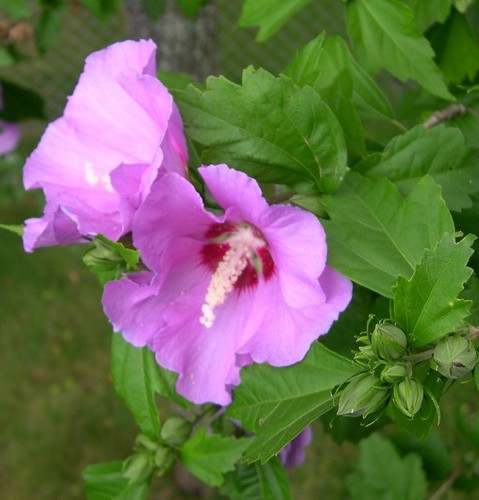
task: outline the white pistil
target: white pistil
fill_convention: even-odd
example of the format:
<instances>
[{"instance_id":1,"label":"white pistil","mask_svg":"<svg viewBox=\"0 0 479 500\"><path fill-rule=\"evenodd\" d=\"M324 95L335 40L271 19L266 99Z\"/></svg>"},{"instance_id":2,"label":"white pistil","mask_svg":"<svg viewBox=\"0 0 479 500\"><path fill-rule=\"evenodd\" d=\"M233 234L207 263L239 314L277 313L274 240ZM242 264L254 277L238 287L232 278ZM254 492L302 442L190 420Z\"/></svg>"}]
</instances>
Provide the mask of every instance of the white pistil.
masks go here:
<instances>
[{"instance_id":1,"label":"white pistil","mask_svg":"<svg viewBox=\"0 0 479 500\"><path fill-rule=\"evenodd\" d=\"M233 289L235 284L238 280L248 263L255 253L256 248L264 246L265 242L261 239L255 236L250 227L243 227L227 241L231 247L226 253L214 272L207 290L205 301L201 308L202 312L202 316L198 321L207 328L212 328L216 316L214 311L216 307L224 303L228 295Z\"/></svg>"}]
</instances>

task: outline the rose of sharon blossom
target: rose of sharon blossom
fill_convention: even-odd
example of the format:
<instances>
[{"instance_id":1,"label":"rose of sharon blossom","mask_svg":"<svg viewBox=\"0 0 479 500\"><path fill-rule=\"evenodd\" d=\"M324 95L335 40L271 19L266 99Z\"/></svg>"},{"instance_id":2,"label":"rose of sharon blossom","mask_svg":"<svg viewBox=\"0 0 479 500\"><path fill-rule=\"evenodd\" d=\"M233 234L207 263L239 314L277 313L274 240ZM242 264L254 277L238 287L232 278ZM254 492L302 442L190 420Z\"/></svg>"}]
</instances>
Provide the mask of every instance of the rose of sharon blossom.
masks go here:
<instances>
[{"instance_id":1,"label":"rose of sharon blossom","mask_svg":"<svg viewBox=\"0 0 479 500\"><path fill-rule=\"evenodd\" d=\"M130 231L133 216L149 191L153 181L165 171L186 175L187 154L182 123L178 110L165 86L156 78L155 43L143 40L117 43L90 55L86 60L85 67L73 94L69 99L62 117L49 125L38 146L27 160L24 171L25 189L42 188L47 199L43 217L26 220L24 235L25 250L30 251L37 247L82 241L83 237L101 233L113 240Z\"/></svg>"},{"instance_id":2,"label":"rose of sharon blossom","mask_svg":"<svg viewBox=\"0 0 479 500\"><path fill-rule=\"evenodd\" d=\"M276 366L290 365L301 360L317 337L326 333L350 300L352 289L351 282L326 266L326 242L323 228L313 214L291 206L267 204L255 180L224 165L200 167L199 172L217 203L225 211L221 216L205 210L201 198L186 179L170 173L153 185L150 194L136 215L133 225L133 240L144 262L152 272L144 271L107 284L103 296L104 309L116 331L120 331L126 340L135 346L149 346L161 366L179 373L176 389L180 394L198 404L209 402L226 405L231 401L230 389L240 382L240 368L252 362L266 362Z\"/></svg>"},{"instance_id":3,"label":"rose of sharon blossom","mask_svg":"<svg viewBox=\"0 0 479 500\"><path fill-rule=\"evenodd\" d=\"M306 455L305 447L309 446L312 440L312 431L311 426L307 426L303 431L290 442L280 451L279 456L281 463L288 468L293 468L299 466L305 461Z\"/></svg>"},{"instance_id":4,"label":"rose of sharon blossom","mask_svg":"<svg viewBox=\"0 0 479 500\"><path fill-rule=\"evenodd\" d=\"M20 130L19 126L15 123L7 122L0 120L0 155L6 154L15 149L18 144L20 137Z\"/></svg>"}]
</instances>

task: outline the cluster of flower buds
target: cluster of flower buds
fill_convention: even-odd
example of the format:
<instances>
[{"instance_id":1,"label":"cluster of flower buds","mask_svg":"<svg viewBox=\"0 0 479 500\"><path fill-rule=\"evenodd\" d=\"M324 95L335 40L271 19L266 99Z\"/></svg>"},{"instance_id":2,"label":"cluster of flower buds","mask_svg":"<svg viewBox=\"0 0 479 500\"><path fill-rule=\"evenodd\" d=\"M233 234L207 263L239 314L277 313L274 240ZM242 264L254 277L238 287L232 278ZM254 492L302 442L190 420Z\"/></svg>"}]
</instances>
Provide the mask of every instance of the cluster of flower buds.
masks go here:
<instances>
[{"instance_id":1,"label":"cluster of flower buds","mask_svg":"<svg viewBox=\"0 0 479 500\"><path fill-rule=\"evenodd\" d=\"M130 484L137 483L142 483L154 473L162 477L172 466L176 460L176 453L175 448L179 446L185 442L191 434L192 426L191 422L179 416L173 416L166 420L161 429L159 441L153 440L146 435L140 434L136 440L135 452L124 461L123 466L123 476L129 480Z\"/></svg>"},{"instance_id":2,"label":"cluster of flower buds","mask_svg":"<svg viewBox=\"0 0 479 500\"><path fill-rule=\"evenodd\" d=\"M365 418L372 414L385 408L391 398L394 405L408 418L413 418L421 408L424 397L424 390L421 383L414 378L405 360L408 344L406 334L398 327L390 323L379 322L371 333L367 333L359 337L357 341L363 344L355 356L355 360L367 369L366 370L352 378L342 392L339 403L338 414L346 416L361 416Z\"/></svg>"},{"instance_id":3,"label":"cluster of flower buds","mask_svg":"<svg viewBox=\"0 0 479 500\"><path fill-rule=\"evenodd\" d=\"M360 416L364 418L385 408L390 401L403 415L410 419L414 418L422 408L426 397L432 398L435 403L435 398L427 387L423 385L424 376L416 376L422 372L414 369L417 364L426 362L443 377L453 380L462 379L472 372L477 362L477 353L472 341L465 337L457 334L448 336L440 340L434 347L416 351L409 347L407 337L403 330L394 324L386 322L378 322L372 332L368 331L358 337L359 349L355 355L355 361L364 368L364 371L350 379L342 391L339 400L338 414L345 416Z\"/></svg>"}]
</instances>

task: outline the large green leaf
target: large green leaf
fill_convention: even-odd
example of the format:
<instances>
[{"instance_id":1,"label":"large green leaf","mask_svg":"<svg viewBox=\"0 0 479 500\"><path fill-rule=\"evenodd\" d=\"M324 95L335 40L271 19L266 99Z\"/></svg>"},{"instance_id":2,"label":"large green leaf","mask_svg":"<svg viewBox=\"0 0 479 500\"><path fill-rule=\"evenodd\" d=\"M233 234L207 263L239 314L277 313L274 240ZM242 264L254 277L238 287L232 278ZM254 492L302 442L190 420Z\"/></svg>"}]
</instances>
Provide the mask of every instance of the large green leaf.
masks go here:
<instances>
[{"instance_id":1,"label":"large green leaf","mask_svg":"<svg viewBox=\"0 0 479 500\"><path fill-rule=\"evenodd\" d=\"M83 472L84 486L86 494L88 500L141 500L145 499L148 492L149 486L146 482L139 484L128 484L129 480L122 475L122 469L123 463L119 461L89 465Z\"/></svg>"},{"instance_id":2,"label":"large green leaf","mask_svg":"<svg viewBox=\"0 0 479 500\"><path fill-rule=\"evenodd\" d=\"M342 129L333 113L311 87L299 88L286 76L275 77L263 69L255 70L251 68L244 71L242 85L238 85L222 77L209 77L205 92L191 86L185 91L179 90L174 92L186 124L189 138L205 147L200 156L204 163L226 163L255 177L260 181L283 183L310 182L323 192L332 192L338 188L346 172L346 151Z\"/></svg>"},{"instance_id":3,"label":"large green leaf","mask_svg":"<svg viewBox=\"0 0 479 500\"><path fill-rule=\"evenodd\" d=\"M220 486L223 482L223 474L233 470L236 463L248 445L250 440L249 438L245 438L223 437L217 434L207 435L204 427L202 427L187 441L179 448L179 460L191 473L202 481L211 486Z\"/></svg>"},{"instance_id":4,"label":"large green leaf","mask_svg":"<svg viewBox=\"0 0 479 500\"><path fill-rule=\"evenodd\" d=\"M247 450L243 458L245 462L250 463L259 460L263 463L268 461L310 424L321 416L329 411L337 405L339 397L331 393L331 390L327 390L287 399L276 407L267 417L262 420L262 425L251 445ZM348 378L344 377L343 382Z\"/></svg>"},{"instance_id":5,"label":"large green leaf","mask_svg":"<svg viewBox=\"0 0 479 500\"><path fill-rule=\"evenodd\" d=\"M153 353L147 348L137 348L126 342L120 334L113 334L112 347L111 369L116 391L125 401L142 432L153 438L158 436L160 431L160 421L157 407L155 401L155 392L186 408L192 404L176 393L175 388L177 374L163 368L156 363Z\"/></svg>"},{"instance_id":6,"label":"large green leaf","mask_svg":"<svg viewBox=\"0 0 479 500\"><path fill-rule=\"evenodd\" d=\"M233 402L226 413L233 418L239 419L246 428L257 432L257 436L246 454L245 459L249 461L260 459L264 462L279 452L283 446L301 432L308 424L333 407L337 399L330 394L333 388L344 382L358 371L358 367L347 359L331 351L319 343L314 343L303 361L292 366L283 368L275 368L265 364L250 366L242 370L242 383L235 391Z\"/></svg>"},{"instance_id":7,"label":"large green leaf","mask_svg":"<svg viewBox=\"0 0 479 500\"><path fill-rule=\"evenodd\" d=\"M465 266L473 252L471 246L475 239L474 235L468 235L456 244L453 234L446 234L434 250L426 251L423 259L417 266L411 279L400 278L393 292L395 320L407 334L412 345L418 347L428 344L453 331L461 325L463 320L469 315L471 301L457 299L465 283L472 273L472 269Z\"/></svg>"},{"instance_id":8,"label":"large green leaf","mask_svg":"<svg viewBox=\"0 0 479 500\"><path fill-rule=\"evenodd\" d=\"M256 40L260 42L264 41L270 37L292 16L308 3L311 0L245 0L243 4L241 15L239 21L239 25L243 27L256 26L260 27Z\"/></svg>"},{"instance_id":9,"label":"large green leaf","mask_svg":"<svg viewBox=\"0 0 479 500\"><path fill-rule=\"evenodd\" d=\"M459 83L466 79L472 83L479 69L479 48L476 37L468 23L466 17L453 8L451 15L444 25L438 25L434 27L429 35L432 45L437 55L437 62L442 71L447 82Z\"/></svg>"},{"instance_id":10,"label":"large green leaf","mask_svg":"<svg viewBox=\"0 0 479 500\"><path fill-rule=\"evenodd\" d=\"M334 195L325 195L320 198L330 218L322 221L327 234L329 264L354 281L386 297L392 297L392 289L399 276L410 277L413 273L416 265L421 259L426 248L434 248L444 234L454 232L454 225L449 211L441 196L441 189L428 175L420 180L405 200L401 197L396 187L387 179L370 180L356 173L349 173L340 190Z\"/></svg>"},{"instance_id":11,"label":"large green leaf","mask_svg":"<svg viewBox=\"0 0 479 500\"><path fill-rule=\"evenodd\" d=\"M392 443L378 434L374 434L362 441L359 446L359 454L358 471L348 476L347 481L348 489L352 500L362 500L366 498L370 500L424 500L427 489L427 482L419 456L413 453L401 458Z\"/></svg>"},{"instance_id":12,"label":"large green leaf","mask_svg":"<svg viewBox=\"0 0 479 500\"><path fill-rule=\"evenodd\" d=\"M434 53L426 38L422 36L417 27L411 8L399 0L352 0L348 3L347 12L347 22L348 32L352 40L355 50L363 63L373 74L383 67L402 81L412 79L432 94L447 100L455 99L449 92L439 69L433 61Z\"/></svg>"},{"instance_id":13,"label":"large green leaf","mask_svg":"<svg viewBox=\"0 0 479 500\"><path fill-rule=\"evenodd\" d=\"M240 463L236 464L236 468L233 472L229 472L225 477L225 481L220 490L221 493L227 496L231 500L291 500L291 495L288 475L278 459L273 459L262 465L258 463L249 465Z\"/></svg>"},{"instance_id":14,"label":"large green leaf","mask_svg":"<svg viewBox=\"0 0 479 500\"><path fill-rule=\"evenodd\" d=\"M444 199L451 210L458 211L472 206L470 195L479 191L479 154L475 148L465 146L464 138L460 130L453 128L447 128L442 125L427 129L419 125L404 134L396 137L387 145L382 153L377 153L355 167L367 176L373 178L385 177L394 182L403 195L409 194L418 181L426 174L431 175L437 183L441 185Z\"/></svg>"},{"instance_id":15,"label":"large green leaf","mask_svg":"<svg viewBox=\"0 0 479 500\"><path fill-rule=\"evenodd\" d=\"M120 334L113 334L112 344L111 370L116 391L125 401L128 407L134 416L137 423L143 433L153 438L159 436L160 430L160 421L158 411L155 403L156 365L152 352L145 348L137 348L126 342Z\"/></svg>"}]
</instances>

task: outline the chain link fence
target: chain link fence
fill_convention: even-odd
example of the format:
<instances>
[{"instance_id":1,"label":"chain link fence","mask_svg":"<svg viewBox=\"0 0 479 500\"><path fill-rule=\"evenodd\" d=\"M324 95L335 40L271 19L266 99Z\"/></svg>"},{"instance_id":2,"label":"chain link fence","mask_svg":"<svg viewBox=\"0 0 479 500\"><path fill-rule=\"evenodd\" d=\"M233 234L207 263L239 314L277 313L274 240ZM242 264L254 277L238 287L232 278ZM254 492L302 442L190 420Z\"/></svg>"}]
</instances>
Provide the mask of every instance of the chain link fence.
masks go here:
<instances>
[{"instance_id":1,"label":"chain link fence","mask_svg":"<svg viewBox=\"0 0 479 500\"><path fill-rule=\"evenodd\" d=\"M102 48L109 44L132 36L130 26L134 24L124 12L112 16L106 21L101 21L87 11L72 8L62 15L61 31L58 40L49 48L44 56L26 60L9 67L2 68L0 75L39 92L45 99L47 118L51 120L60 115L65 104L66 96L71 93L82 70L85 57L91 52ZM213 0L216 11L217 35L217 47L215 55L219 72L234 81L240 81L242 69L251 64L257 67L263 67L276 74L287 65L295 51L323 30L330 34L341 32L344 5L336 0L315 0L292 18L278 33L265 43L259 45L255 42L256 28L246 29L237 26L243 0Z\"/></svg>"}]
</instances>

